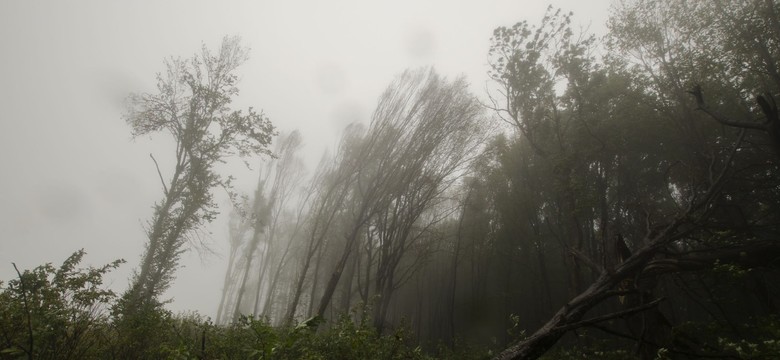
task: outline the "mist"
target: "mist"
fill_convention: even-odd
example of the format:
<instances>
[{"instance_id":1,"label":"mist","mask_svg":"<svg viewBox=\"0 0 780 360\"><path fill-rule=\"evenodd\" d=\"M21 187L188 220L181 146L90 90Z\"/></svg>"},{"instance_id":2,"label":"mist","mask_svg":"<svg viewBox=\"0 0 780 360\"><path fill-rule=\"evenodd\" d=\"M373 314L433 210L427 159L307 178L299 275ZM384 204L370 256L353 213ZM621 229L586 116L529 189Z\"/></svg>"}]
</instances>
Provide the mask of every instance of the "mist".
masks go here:
<instances>
[{"instance_id":1,"label":"mist","mask_svg":"<svg viewBox=\"0 0 780 360\"><path fill-rule=\"evenodd\" d=\"M758 343L766 355L778 350L741 327L762 318L775 319L777 248L777 3L735 0L724 5L655 1L5 3L0 5L0 276L10 299L24 299L29 321L25 270L74 258L86 269L125 260L101 274L106 301L85 306L124 335L108 347L127 349L127 358L157 358L155 342L135 322L169 319L204 329L311 329L325 340L348 325L393 337L409 348L388 356L535 358L606 350L617 357L700 356L741 351L702 334L708 326L725 339ZM33 347L8 340L8 348L33 357Z\"/></svg>"}]
</instances>

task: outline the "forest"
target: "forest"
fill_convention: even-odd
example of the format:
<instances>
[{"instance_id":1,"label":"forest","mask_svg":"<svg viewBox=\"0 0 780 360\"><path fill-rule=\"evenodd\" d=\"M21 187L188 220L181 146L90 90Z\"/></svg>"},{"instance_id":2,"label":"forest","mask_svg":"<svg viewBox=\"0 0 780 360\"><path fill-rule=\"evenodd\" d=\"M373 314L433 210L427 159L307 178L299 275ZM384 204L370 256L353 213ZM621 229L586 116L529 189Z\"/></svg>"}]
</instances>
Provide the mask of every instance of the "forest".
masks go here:
<instances>
[{"instance_id":1,"label":"forest","mask_svg":"<svg viewBox=\"0 0 780 360\"><path fill-rule=\"evenodd\" d=\"M173 139L170 166L151 156L159 175L161 196L147 222L144 254L124 292L116 293L104 286L103 276L125 263L122 259L101 267L80 266L85 250L78 250L60 265L45 264L29 270L15 268L18 277L0 282L0 359L780 359L780 271L780 2L773 0L620 0L612 5L606 37L598 38L573 25L571 13L550 7L543 19L495 28L486 54L491 82L480 94L462 78L448 79L431 68L403 70L378 98L369 120L346 126L334 151L323 154L316 168L307 170L301 149L305 140L298 131L280 132L261 110L233 108L241 66L249 55L237 37L226 37L217 50L203 49L191 58L167 60L154 92L129 95L124 118L133 136L156 134ZM167 311L165 292L175 280L182 254L193 249L203 227L219 215L214 192L228 190L233 203L229 232L214 237L230 243L217 317ZM233 189L231 175L219 173L219 165L234 156L259 169L255 193L243 194Z\"/></svg>"}]
</instances>

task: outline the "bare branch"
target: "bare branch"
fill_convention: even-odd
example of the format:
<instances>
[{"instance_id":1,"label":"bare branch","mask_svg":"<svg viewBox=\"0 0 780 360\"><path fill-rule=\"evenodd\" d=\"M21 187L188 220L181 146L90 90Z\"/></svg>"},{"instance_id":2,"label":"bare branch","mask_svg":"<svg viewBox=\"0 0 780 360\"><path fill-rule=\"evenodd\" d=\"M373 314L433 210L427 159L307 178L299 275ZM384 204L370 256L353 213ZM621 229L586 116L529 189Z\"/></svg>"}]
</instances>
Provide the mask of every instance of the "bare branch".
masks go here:
<instances>
[{"instance_id":1,"label":"bare branch","mask_svg":"<svg viewBox=\"0 0 780 360\"><path fill-rule=\"evenodd\" d=\"M168 193L168 190L160 170L158 163L155 158L154 158L152 153L148 154L155 164L162 186L163 186L165 195L169 194Z\"/></svg>"}]
</instances>

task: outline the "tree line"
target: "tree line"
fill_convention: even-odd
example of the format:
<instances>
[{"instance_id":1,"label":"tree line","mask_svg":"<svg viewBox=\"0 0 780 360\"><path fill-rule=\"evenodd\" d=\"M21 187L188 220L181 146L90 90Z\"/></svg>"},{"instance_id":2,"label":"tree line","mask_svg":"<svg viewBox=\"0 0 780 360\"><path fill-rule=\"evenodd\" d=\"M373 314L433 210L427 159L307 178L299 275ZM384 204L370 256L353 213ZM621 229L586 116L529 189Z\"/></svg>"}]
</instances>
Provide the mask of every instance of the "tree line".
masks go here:
<instances>
[{"instance_id":1,"label":"tree line","mask_svg":"<svg viewBox=\"0 0 780 360\"><path fill-rule=\"evenodd\" d=\"M406 131L419 131L407 123L423 97L439 97L435 90L423 92L393 84L381 98L367 130L348 128L326 172L321 165L305 189L322 188L288 211L297 216L290 228L298 232L282 247L262 246L240 256L278 258L277 273L230 271L223 298L231 298L230 284L252 278L261 308L242 307L240 296L221 309L221 320L241 313L270 317L276 324L348 312L357 304L370 308L370 316L377 330L407 322L420 340L455 342L458 337L512 344L508 328L540 329L499 355L507 359L540 356L562 338L574 344L588 341L567 334L584 327L601 333L594 338L615 336L635 343L632 354L653 359L660 350L691 357L710 355L717 346L679 331L679 323L713 321L736 333L740 323L776 313L776 287L769 281L777 264L776 225L777 107L774 101L780 89L777 73L778 5L771 1L711 2L625 1L613 6L608 35L601 40L572 28L572 14L550 9L539 24L520 23L495 30L488 56L492 86L481 111L473 111L473 140L459 140L463 154L445 147L446 159L434 152L411 155L440 166L433 174L423 168L400 178L394 164L410 165L417 162L398 152L436 144L384 130L386 116L391 113ZM718 286L727 268L742 274L742 291ZM440 107L439 112L419 112L455 126L463 119ZM440 124L422 131L429 136L463 137ZM498 131L489 125L497 118L506 125ZM273 239L275 230L252 230ZM752 304L737 311L729 309L733 303ZM415 86L425 87L430 80L414 79ZM449 108L472 108L450 100ZM260 202L249 212L264 213ZM409 80L408 71L398 81Z\"/></svg>"}]
</instances>

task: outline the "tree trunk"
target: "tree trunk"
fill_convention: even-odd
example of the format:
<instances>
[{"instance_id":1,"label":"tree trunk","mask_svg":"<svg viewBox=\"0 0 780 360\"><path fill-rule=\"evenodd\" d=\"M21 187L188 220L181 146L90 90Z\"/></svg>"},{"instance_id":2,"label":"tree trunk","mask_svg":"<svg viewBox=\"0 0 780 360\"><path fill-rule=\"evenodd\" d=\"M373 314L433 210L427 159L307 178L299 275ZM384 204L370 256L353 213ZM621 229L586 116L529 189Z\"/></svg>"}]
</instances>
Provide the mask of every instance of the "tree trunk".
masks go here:
<instances>
[{"instance_id":1,"label":"tree trunk","mask_svg":"<svg viewBox=\"0 0 780 360\"><path fill-rule=\"evenodd\" d=\"M323 257L324 248L320 247L318 251L317 258L314 269L313 273L312 286L311 285L309 304L306 317L311 317L313 313L314 306L316 293L319 282L319 278Z\"/></svg>"},{"instance_id":2,"label":"tree trunk","mask_svg":"<svg viewBox=\"0 0 780 360\"><path fill-rule=\"evenodd\" d=\"M289 325L293 322L302 291L307 272L310 266L311 260L311 256L307 256L302 267L298 277L298 280L296 284L294 294L291 301L284 323Z\"/></svg>"},{"instance_id":3,"label":"tree trunk","mask_svg":"<svg viewBox=\"0 0 780 360\"><path fill-rule=\"evenodd\" d=\"M216 324L221 324L221 317L223 309L231 287L232 287L232 278L233 268L235 260L235 251L231 251L228 265L223 282L223 286L221 298L220 302L218 306L216 318Z\"/></svg>"},{"instance_id":4,"label":"tree trunk","mask_svg":"<svg viewBox=\"0 0 780 360\"><path fill-rule=\"evenodd\" d=\"M341 257L337 263L325 288L317 311L317 315L323 317L337 286L348 259L354 247L358 237L358 233L362 226L356 226L348 238L346 245Z\"/></svg>"}]
</instances>

